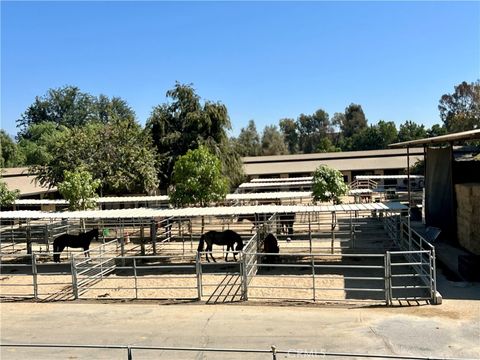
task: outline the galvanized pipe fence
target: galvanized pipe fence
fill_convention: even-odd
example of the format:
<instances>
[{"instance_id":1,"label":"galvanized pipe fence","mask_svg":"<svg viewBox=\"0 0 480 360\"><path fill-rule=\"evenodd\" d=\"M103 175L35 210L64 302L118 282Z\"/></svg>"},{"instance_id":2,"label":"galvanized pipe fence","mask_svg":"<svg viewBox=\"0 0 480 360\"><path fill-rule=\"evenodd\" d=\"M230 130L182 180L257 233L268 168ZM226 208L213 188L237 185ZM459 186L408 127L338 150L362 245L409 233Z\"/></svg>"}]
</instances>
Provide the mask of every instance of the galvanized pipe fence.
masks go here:
<instances>
[{"instance_id":1,"label":"galvanized pipe fence","mask_svg":"<svg viewBox=\"0 0 480 360\"><path fill-rule=\"evenodd\" d=\"M411 355L385 354L350 353L346 352L321 351L301 349L277 349L277 345L271 345L269 349L230 348L196 347L178 347L156 346L126 345L103 345L59 344L38 344L13 343L9 344L0 344L0 347L20 349L22 348L37 349L65 349L86 350L122 350L126 352L125 356L127 360L133 360L137 352L156 352L160 351L175 352L204 353L213 353L238 354L239 358L244 358L248 354L264 354L273 360L277 360L277 355L282 355L287 358L291 357L296 358L352 358L377 359L416 360L475 360L472 358L460 358L454 357Z\"/></svg>"},{"instance_id":2,"label":"galvanized pipe fence","mask_svg":"<svg viewBox=\"0 0 480 360\"><path fill-rule=\"evenodd\" d=\"M50 270L49 275L61 275L65 277L61 284L56 284L76 298L143 299L195 299L200 300L214 296L218 298L233 295L243 300L287 300L351 302L373 301L391 305L394 301L409 300L426 300L435 303L436 297L435 248L417 233L407 227L396 214L385 214L382 218L385 229L399 246L400 250L388 250L384 253L354 253L314 251L311 244L305 250L299 247L298 252L267 254L262 252L262 239L267 232L275 232L278 227L278 219L274 213L246 242L237 263L227 262L209 263L204 261L205 252L196 252L192 247L189 251L183 246L170 255L151 255L145 256L129 255L125 248L126 238L122 237L90 249L88 259L83 252L71 256L71 269ZM30 290L20 292L18 296L38 299L56 295L42 293L41 288L55 283L38 281L46 274L38 269L52 264L38 264L39 253L29 255L29 264L1 263L6 270L10 266L22 267L26 270L11 276L24 276L26 281L20 285L0 283L1 297L16 297L4 288L19 286ZM157 227L156 239L163 239L157 243L157 247L170 242L173 236L168 226L169 219L164 219L165 223ZM281 263L270 263L271 257L281 257ZM216 250L215 254L225 256L225 251ZM350 224L353 234L356 227L351 220ZM347 217L342 225L350 225ZM184 226L192 226L185 222ZM408 239L409 234L415 235Z\"/></svg>"}]
</instances>

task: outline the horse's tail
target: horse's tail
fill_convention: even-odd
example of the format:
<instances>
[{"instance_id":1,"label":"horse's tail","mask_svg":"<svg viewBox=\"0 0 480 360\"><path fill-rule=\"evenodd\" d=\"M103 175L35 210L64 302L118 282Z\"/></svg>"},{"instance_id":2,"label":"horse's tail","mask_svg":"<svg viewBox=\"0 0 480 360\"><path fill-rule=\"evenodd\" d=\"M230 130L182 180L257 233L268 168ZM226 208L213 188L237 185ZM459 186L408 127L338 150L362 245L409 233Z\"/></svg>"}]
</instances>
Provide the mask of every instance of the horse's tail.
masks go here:
<instances>
[{"instance_id":1,"label":"horse's tail","mask_svg":"<svg viewBox=\"0 0 480 360\"><path fill-rule=\"evenodd\" d=\"M200 252L204 250L204 240L205 234L202 234L201 238L200 236L200 239L197 251Z\"/></svg>"}]
</instances>

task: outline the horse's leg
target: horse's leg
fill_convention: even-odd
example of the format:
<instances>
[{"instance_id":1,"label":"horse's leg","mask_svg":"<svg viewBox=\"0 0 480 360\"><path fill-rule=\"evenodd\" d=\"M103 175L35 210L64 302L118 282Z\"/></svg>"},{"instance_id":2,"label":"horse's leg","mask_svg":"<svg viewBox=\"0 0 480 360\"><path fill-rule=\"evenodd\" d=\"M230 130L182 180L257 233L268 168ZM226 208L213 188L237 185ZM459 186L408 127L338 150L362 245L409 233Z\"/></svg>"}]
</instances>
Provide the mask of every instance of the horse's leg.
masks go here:
<instances>
[{"instance_id":1,"label":"horse's leg","mask_svg":"<svg viewBox=\"0 0 480 360\"><path fill-rule=\"evenodd\" d=\"M233 246L229 244L228 244L226 249L226 253L225 260L227 263L228 259L227 261L228 255L228 253L231 249L233 252Z\"/></svg>"},{"instance_id":2,"label":"horse's leg","mask_svg":"<svg viewBox=\"0 0 480 360\"><path fill-rule=\"evenodd\" d=\"M207 246L205 250L205 254L207 262L210 262L210 259L209 261L208 256L210 249L210 245L211 244L207 243Z\"/></svg>"}]
</instances>

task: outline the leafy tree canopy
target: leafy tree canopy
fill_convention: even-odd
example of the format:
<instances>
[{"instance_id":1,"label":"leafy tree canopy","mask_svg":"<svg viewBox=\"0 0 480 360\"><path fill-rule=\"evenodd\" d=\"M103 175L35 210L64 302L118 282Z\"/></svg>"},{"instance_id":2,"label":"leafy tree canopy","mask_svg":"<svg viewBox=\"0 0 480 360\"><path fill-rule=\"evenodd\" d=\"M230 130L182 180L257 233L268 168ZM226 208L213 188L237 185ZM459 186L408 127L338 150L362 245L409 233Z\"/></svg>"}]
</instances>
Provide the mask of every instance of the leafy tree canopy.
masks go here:
<instances>
[{"instance_id":1,"label":"leafy tree canopy","mask_svg":"<svg viewBox=\"0 0 480 360\"><path fill-rule=\"evenodd\" d=\"M347 195L348 187L343 180L343 176L341 172L325 165L320 165L315 171L313 175L313 181L312 188L313 200L316 202L328 202L332 201L335 205L341 203L341 196Z\"/></svg>"},{"instance_id":2,"label":"leafy tree canopy","mask_svg":"<svg viewBox=\"0 0 480 360\"><path fill-rule=\"evenodd\" d=\"M288 150L284 141L282 134L278 130L276 126L272 125L273 126L266 126L263 132L262 137L262 155L283 155L288 153Z\"/></svg>"},{"instance_id":3,"label":"leafy tree canopy","mask_svg":"<svg viewBox=\"0 0 480 360\"><path fill-rule=\"evenodd\" d=\"M351 103L345 110L344 116L337 118L337 122L339 120L341 121L340 126L343 136L348 138L359 132L367 127L367 120L361 105Z\"/></svg>"},{"instance_id":4,"label":"leafy tree canopy","mask_svg":"<svg viewBox=\"0 0 480 360\"><path fill-rule=\"evenodd\" d=\"M0 208L3 207L8 206L13 204L14 202L18 197L20 193L18 190L10 191L7 186L5 182L0 178Z\"/></svg>"},{"instance_id":5,"label":"leafy tree canopy","mask_svg":"<svg viewBox=\"0 0 480 360\"><path fill-rule=\"evenodd\" d=\"M15 167L23 165L25 161L25 157L22 151L11 137L2 129L0 131L0 167Z\"/></svg>"},{"instance_id":6,"label":"leafy tree canopy","mask_svg":"<svg viewBox=\"0 0 480 360\"><path fill-rule=\"evenodd\" d=\"M115 97L111 99L104 95L100 95L98 98L90 94L80 91L79 87L71 86L66 86L56 89L49 89L44 97L36 97L34 101L21 116L17 121L17 125L20 129L17 137L30 139L33 135L30 130L30 127L35 124L40 124L44 122L50 122L59 126L62 125L68 127L82 126L90 122L98 122L107 123L110 119L115 118L134 119L135 116L133 111L124 100Z\"/></svg>"},{"instance_id":7,"label":"leafy tree canopy","mask_svg":"<svg viewBox=\"0 0 480 360\"><path fill-rule=\"evenodd\" d=\"M457 132L471 130L480 128L480 80L475 81L477 82L468 83L464 81L460 84L454 87L454 94L446 94L441 97L438 108L440 112L440 116L448 132Z\"/></svg>"},{"instance_id":8,"label":"leafy tree canopy","mask_svg":"<svg viewBox=\"0 0 480 360\"><path fill-rule=\"evenodd\" d=\"M399 142L401 142L419 139L424 138L427 136L427 132L424 126L425 125L419 125L415 123L412 121L407 120L406 122L400 125L400 129L398 134L398 138Z\"/></svg>"},{"instance_id":9,"label":"leafy tree canopy","mask_svg":"<svg viewBox=\"0 0 480 360\"><path fill-rule=\"evenodd\" d=\"M65 170L64 173L64 180L58 184L58 189L60 193L69 203L69 210L86 210L95 208L97 195L96 191L100 184L100 180L96 179L94 180L91 174L84 168L81 167L73 171Z\"/></svg>"},{"instance_id":10,"label":"leafy tree canopy","mask_svg":"<svg viewBox=\"0 0 480 360\"><path fill-rule=\"evenodd\" d=\"M294 154L298 152L299 146L299 135L298 133L297 124L294 119L284 118L279 121L280 130L283 135L285 141L288 148L289 153Z\"/></svg>"},{"instance_id":11,"label":"leafy tree canopy","mask_svg":"<svg viewBox=\"0 0 480 360\"><path fill-rule=\"evenodd\" d=\"M37 173L37 177L42 185L54 186L64 181L64 174L65 170L73 171L79 167L83 166L85 170L92 174L93 178L101 181L101 194L118 194L143 193L152 191L158 186L155 153L150 144L150 139L135 121L128 119L117 119L105 124L94 122L81 127L75 127L62 132L46 144L47 152L55 155L46 164L33 166L33 170Z\"/></svg>"},{"instance_id":12,"label":"leafy tree canopy","mask_svg":"<svg viewBox=\"0 0 480 360\"><path fill-rule=\"evenodd\" d=\"M242 156L257 156L261 154L260 138L258 133L256 127L254 120L250 120L248 125L246 128L242 128L239 135L237 139L237 145L238 153Z\"/></svg>"},{"instance_id":13,"label":"leafy tree canopy","mask_svg":"<svg viewBox=\"0 0 480 360\"><path fill-rule=\"evenodd\" d=\"M203 207L207 206L211 203L223 200L228 192L228 179L222 175L220 159L211 153L206 146L201 145L196 150L189 150L186 154L180 157L175 164L173 174L173 185L170 194L170 200L173 205L177 207L181 207L190 205Z\"/></svg>"},{"instance_id":14,"label":"leafy tree canopy","mask_svg":"<svg viewBox=\"0 0 480 360\"><path fill-rule=\"evenodd\" d=\"M147 122L146 127L157 150L159 161L159 176L162 186L166 186L170 184L174 164L180 156L186 154L188 150L196 149L202 144L207 145L215 153L220 155L222 163L237 166L240 162L240 157L236 151L231 145L227 136L227 130L231 128L230 119L225 105L217 102L206 101L202 104L199 97L191 85L176 83L175 87L167 92L167 97L172 101L155 107ZM237 177L241 176L243 169L240 167L233 169ZM224 152L218 150L229 149ZM227 167L222 170L225 171Z\"/></svg>"}]
</instances>

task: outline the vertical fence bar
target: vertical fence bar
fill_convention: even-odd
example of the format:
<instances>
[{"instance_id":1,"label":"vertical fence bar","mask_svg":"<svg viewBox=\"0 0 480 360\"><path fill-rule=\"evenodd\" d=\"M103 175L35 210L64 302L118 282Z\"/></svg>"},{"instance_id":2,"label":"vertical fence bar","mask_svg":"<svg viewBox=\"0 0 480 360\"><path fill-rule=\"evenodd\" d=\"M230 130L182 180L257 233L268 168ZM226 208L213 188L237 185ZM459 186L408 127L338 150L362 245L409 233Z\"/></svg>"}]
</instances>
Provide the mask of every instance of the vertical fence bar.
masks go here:
<instances>
[{"instance_id":1,"label":"vertical fence bar","mask_svg":"<svg viewBox=\"0 0 480 360\"><path fill-rule=\"evenodd\" d=\"M384 264L385 270L384 268L385 278L385 294L386 306L390 306L392 302L391 295L391 278L390 257L390 253L388 250L385 254L384 259Z\"/></svg>"},{"instance_id":2,"label":"vertical fence bar","mask_svg":"<svg viewBox=\"0 0 480 360\"><path fill-rule=\"evenodd\" d=\"M430 253L431 255L431 268L430 266L431 272L432 300L434 304L438 304L437 300L437 296L436 277L436 258L435 249L432 249Z\"/></svg>"},{"instance_id":3,"label":"vertical fence bar","mask_svg":"<svg viewBox=\"0 0 480 360\"><path fill-rule=\"evenodd\" d=\"M249 254L242 251L241 256L242 254L243 264L243 300L246 301L248 300L248 271L249 271L248 267L248 263L247 254Z\"/></svg>"},{"instance_id":4,"label":"vertical fence bar","mask_svg":"<svg viewBox=\"0 0 480 360\"><path fill-rule=\"evenodd\" d=\"M313 254L312 253L311 258L312 273L313 285L313 300L315 303L316 299L316 293L315 276L315 263Z\"/></svg>"},{"instance_id":5,"label":"vertical fence bar","mask_svg":"<svg viewBox=\"0 0 480 360\"><path fill-rule=\"evenodd\" d=\"M308 225L309 241L309 245L310 253L312 253L312 240L311 223L311 216L309 212L308 214Z\"/></svg>"},{"instance_id":6,"label":"vertical fence bar","mask_svg":"<svg viewBox=\"0 0 480 360\"><path fill-rule=\"evenodd\" d=\"M199 252L197 252L196 257L196 267L197 287L197 295L198 301L201 301L202 297L202 282L201 263L201 253Z\"/></svg>"},{"instance_id":7,"label":"vertical fence bar","mask_svg":"<svg viewBox=\"0 0 480 360\"><path fill-rule=\"evenodd\" d=\"M33 284L34 296L35 300L38 300L38 279L37 275L38 271L37 266L36 254L34 253L30 256L32 256L32 268Z\"/></svg>"},{"instance_id":8,"label":"vertical fence bar","mask_svg":"<svg viewBox=\"0 0 480 360\"><path fill-rule=\"evenodd\" d=\"M138 299L138 285L137 270L136 263L136 259L134 256L133 261L133 265L134 277L135 295L135 299Z\"/></svg>"},{"instance_id":9,"label":"vertical fence bar","mask_svg":"<svg viewBox=\"0 0 480 360\"><path fill-rule=\"evenodd\" d=\"M72 254L71 259L71 263L72 283L72 287L74 298L77 299L79 298L78 283L77 272L77 268L75 260L75 258Z\"/></svg>"}]
</instances>

